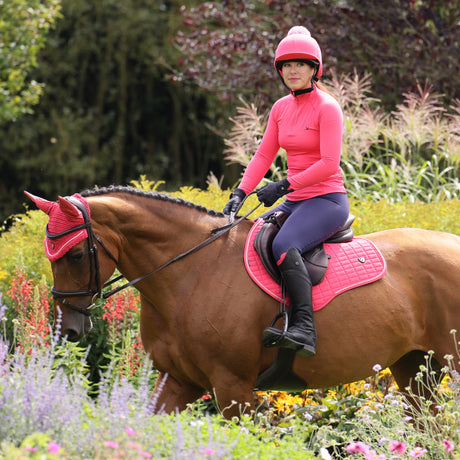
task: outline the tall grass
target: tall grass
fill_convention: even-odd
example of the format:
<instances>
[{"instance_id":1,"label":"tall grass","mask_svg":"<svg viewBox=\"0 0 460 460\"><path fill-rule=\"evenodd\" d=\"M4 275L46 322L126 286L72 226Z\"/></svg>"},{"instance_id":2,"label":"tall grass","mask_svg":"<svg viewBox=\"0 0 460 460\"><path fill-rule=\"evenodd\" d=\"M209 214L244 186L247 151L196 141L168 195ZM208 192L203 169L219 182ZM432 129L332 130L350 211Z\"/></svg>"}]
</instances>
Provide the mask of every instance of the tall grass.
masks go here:
<instances>
[{"instance_id":1,"label":"tall grass","mask_svg":"<svg viewBox=\"0 0 460 460\"><path fill-rule=\"evenodd\" d=\"M392 113L386 113L379 107L379 100L371 95L372 83L370 75L359 76L355 74L335 76L327 83L328 89L338 100L344 112L343 153L341 165L347 190L350 196L357 199L387 200L393 202L404 200L411 202L419 201L430 202L460 198L460 100L446 109L442 106L442 96L435 93L430 86L418 86L418 92L403 94L403 100ZM261 140L266 125L267 113L258 114L256 105L242 101L243 105L232 120L234 125L226 141L225 158L231 163L236 163L246 166ZM285 152L280 150L277 160L271 170L271 180L278 180L286 168Z\"/></svg>"}]
</instances>

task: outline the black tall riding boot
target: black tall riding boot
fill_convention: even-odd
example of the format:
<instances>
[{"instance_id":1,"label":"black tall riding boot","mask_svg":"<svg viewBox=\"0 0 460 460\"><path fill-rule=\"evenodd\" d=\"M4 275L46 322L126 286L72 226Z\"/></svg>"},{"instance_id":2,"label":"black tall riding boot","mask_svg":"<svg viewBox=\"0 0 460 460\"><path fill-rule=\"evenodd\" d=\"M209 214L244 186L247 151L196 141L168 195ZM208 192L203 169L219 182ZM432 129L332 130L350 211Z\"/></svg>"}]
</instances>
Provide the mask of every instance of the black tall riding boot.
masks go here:
<instances>
[{"instance_id":1,"label":"black tall riding boot","mask_svg":"<svg viewBox=\"0 0 460 460\"><path fill-rule=\"evenodd\" d=\"M263 344L267 347L271 347L275 346L293 349L302 356L314 356L317 338L313 315L312 298L312 286L309 274L306 269L301 256L298 250L293 247L289 248L283 261L279 266L280 271L290 299L289 312L289 327L285 333L277 328L269 327L264 330L264 337Z\"/></svg>"}]
</instances>

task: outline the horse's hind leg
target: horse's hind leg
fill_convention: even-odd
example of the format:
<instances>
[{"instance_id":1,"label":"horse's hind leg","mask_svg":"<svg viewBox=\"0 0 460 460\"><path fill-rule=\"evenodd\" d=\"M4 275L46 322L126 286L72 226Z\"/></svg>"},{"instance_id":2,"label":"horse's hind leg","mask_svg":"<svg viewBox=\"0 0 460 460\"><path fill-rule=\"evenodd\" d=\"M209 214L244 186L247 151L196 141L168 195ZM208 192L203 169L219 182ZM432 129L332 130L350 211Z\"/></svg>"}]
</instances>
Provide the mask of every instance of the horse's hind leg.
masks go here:
<instances>
[{"instance_id":1,"label":"horse's hind leg","mask_svg":"<svg viewBox=\"0 0 460 460\"><path fill-rule=\"evenodd\" d=\"M428 353L420 350L413 350L402 357L390 367L393 376L400 390L414 407L419 407L421 403L417 400L419 396L426 398L426 400L433 400L435 388L441 381L443 375L441 371L441 366L438 361L433 358L427 359ZM419 372L422 378L416 377ZM421 366L427 370L421 371Z\"/></svg>"}]
</instances>

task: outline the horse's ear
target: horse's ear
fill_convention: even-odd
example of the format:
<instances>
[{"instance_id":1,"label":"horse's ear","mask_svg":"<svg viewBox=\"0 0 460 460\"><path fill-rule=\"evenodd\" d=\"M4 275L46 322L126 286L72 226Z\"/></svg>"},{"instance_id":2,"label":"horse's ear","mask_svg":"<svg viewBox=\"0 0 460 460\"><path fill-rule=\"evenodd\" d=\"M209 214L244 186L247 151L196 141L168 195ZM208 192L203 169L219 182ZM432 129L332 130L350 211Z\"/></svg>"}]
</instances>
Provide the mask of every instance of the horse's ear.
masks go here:
<instances>
[{"instance_id":1,"label":"horse's ear","mask_svg":"<svg viewBox=\"0 0 460 460\"><path fill-rule=\"evenodd\" d=\"M58 197L59 201L59 206L61 210L64 214L69 216L72 217L79 217L80 215L80 211L70 202L66 199L60 196Z\"/></svg>"},{"instance_id":2,"label":"horse's ear","mask_svg":"<svg viewBox=\"0 0 460 460\"><path fill-rule=\"evenodd\" d=\"M58 204L39 197L32 194L26 191L23 192L35 203L37 207L48 215L50 215L51 212Z\"/></svg>"}]
</instances>

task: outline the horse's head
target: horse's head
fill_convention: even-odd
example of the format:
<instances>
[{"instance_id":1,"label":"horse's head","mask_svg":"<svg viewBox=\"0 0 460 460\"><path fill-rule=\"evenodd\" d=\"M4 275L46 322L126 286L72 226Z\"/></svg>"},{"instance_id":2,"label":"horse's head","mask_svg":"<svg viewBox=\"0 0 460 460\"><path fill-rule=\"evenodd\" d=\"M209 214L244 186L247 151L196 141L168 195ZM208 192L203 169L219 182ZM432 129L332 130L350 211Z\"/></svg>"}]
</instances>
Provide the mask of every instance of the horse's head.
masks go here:
<instances>
[{"instance_id":1,"label":"horse's head","mask_svg":"<svg viewBox=\"0 0 460 460\"><path fill-rule=\"evenodd\" d=\"M116 259L92 230L90 210L87 200L80 195L76 194L70 197L59 197L59 202L51 202L25 192L28 197L44 212L49 216L49 221L46 227L45 252L51 263L54 285L52 289L55 319L61 318L61 334L73 341L78 340L91 329L92 325L90 317L91 311L90 307L94 304L95 299L101 295L102 283L110 277L116 266ZM98 254L98 245L105 250Z\"/></svg>"}]
</instances>

